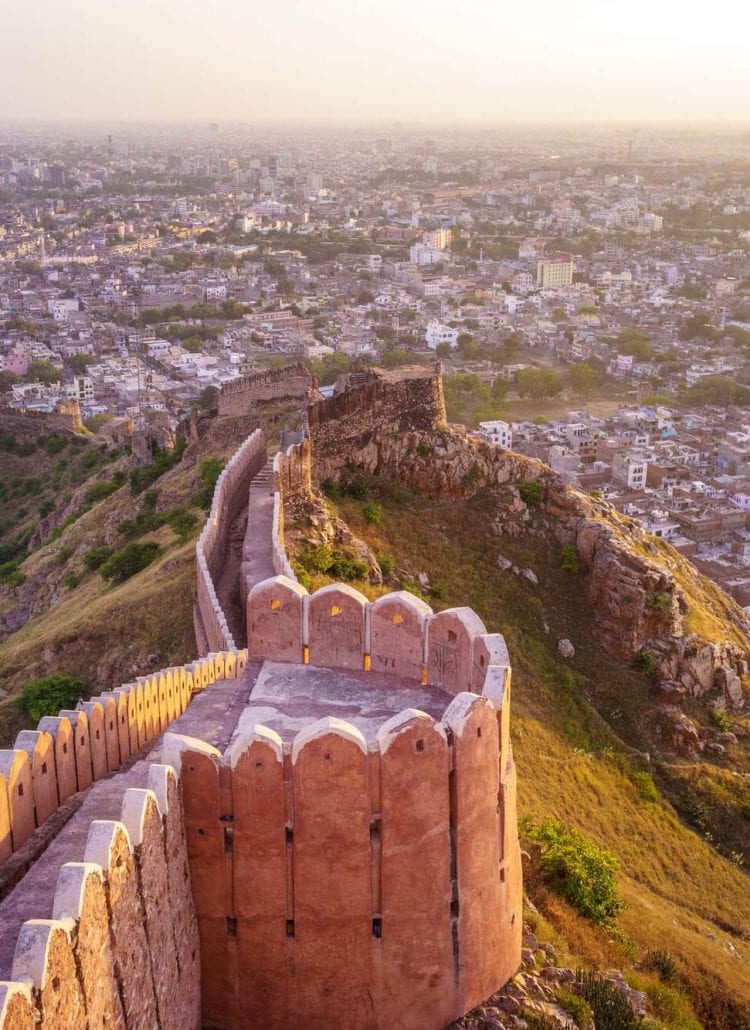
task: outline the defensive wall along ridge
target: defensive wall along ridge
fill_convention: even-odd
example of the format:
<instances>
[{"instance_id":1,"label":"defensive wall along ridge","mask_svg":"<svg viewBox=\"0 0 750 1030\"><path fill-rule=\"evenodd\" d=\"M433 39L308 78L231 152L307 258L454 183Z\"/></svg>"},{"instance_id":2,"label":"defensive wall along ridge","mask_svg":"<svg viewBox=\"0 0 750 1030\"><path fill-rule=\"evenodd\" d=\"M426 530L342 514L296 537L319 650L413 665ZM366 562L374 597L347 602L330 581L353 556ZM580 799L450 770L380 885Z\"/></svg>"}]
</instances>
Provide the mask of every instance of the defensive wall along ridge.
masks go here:
<instances>
[{"instance_id":1,"label":"defensive wall along ridge","mask_svg":"<svg viewBox=\"0 0 750 1030\"><path fill-rule=\"evenodd\" d=\"M522 879L516 823L515 772L509 735L511 671L505 642L466 607L434 613L424 601L400 590L371 602L350 586L335 583L310 594L295 580L283 545L284 512L312 491L309 438L274 459L272 545L274 575L246 586L247 651L235 649L214 587L227 547L226 536L267 456L262 432L255 432L236 452L217 483L211 513L197 546L196 634L209 654L191 664L140 678L21 733L14 749L0 754L0 861L22 878L0 903L0 1028L92 1026L161 1027L442 1027L496 991L520 964ZM64 824L33 864L24 864L24 854L57 818ZM79 810L65 816L78 791L85 791Z\"/></svg>"},{"instance_id":2,"label":"defensive wall along ridge","mask_svg":"<svg viewBox=\"0 0 750 1030\"><path fill-rule=\"evenodd\" d=\"M230 699L244 689L247 656L245 651L212 654L188 665L165 670L78 704L77 709L42 719L36 731L22 731L13 750L0 751L0 1003L0 1030L31 1028L169 1027L178 1030L200 1026L200 948L191 890L179 783L175 770L161 762L160 739L169 725L216 734Z\"/></svg>"}]
</instances>

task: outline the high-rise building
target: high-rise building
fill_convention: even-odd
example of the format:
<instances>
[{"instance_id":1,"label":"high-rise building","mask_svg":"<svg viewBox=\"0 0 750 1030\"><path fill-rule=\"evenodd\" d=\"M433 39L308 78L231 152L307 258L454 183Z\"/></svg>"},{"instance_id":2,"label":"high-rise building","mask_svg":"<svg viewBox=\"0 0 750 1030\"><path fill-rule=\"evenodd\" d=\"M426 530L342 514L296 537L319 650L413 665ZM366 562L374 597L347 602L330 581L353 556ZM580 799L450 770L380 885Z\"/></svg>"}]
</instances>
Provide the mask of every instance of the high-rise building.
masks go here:
<instances>
[{"instance_id":1,"label":"high-rise building","mask_svg":"<svg viewBox=\"0 0 750 1030\"><path fill-rule=\"evenodd\" d=\"M557 288L571 285L573 281L574 265L572 254L560 254L537 263L537 286L543 288Z\"/></svg>"}]
</instances>

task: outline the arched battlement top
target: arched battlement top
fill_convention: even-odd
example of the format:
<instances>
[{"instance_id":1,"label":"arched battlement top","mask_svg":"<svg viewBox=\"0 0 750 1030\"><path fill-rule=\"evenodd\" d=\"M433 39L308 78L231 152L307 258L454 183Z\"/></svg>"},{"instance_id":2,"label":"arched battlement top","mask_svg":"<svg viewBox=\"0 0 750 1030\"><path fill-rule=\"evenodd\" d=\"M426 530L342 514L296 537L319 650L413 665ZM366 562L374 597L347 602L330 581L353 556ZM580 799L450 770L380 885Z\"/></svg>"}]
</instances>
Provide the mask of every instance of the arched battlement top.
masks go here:
<instances>
[{"instance_id":1,"label":"arched battlement top","mask_svg":"<svg viewBox=\"0 0 750 1030\"><path fill-rule=\"evenodd\" d=\"M103 870L99 864L92 862L69 862L62 866L59 874L53 904L53 919L80 919L83 908L87 883L92 877L101 883L103 879Z\"/></svg>"},{"instance_id":2,"label":"arched battlement top","mask_svg":"<svg viewBox=\"0 0 750 1030\"><path fill-rule=\"evenodd\" d=\"M446 710L442 720L443 724L457 737L461 737L476 708L488 709L493 707L491 702L488 698L469 692L461 692L455 696Z\"/></svg>"},{"instance_id":3,"label":"arched battlement top","mask_svg":"<svg viewBox=\"0 0 750 1030\"><path fill-rule=\"evenodd\" d=\"M292 760L293 764L297 762L303 750L312 743L328 736L336 736L354 744L367 754L367 743L361 731L351 723L336 717L327 716L311 724L300 731L294 739L292 747Z\"/></svg>"},{"instance_id":4,"label":"arched battlement top","mask_svg":"<svg viewBox=\"0 0 750 1030\"><path fill-rule=\"evenodd\" d=\"M261 744L270 749L278 762L283 763L283 743L279 733L253 720L243 725L242 717L238 726L238 734L229 751L225 756L232 768L235 768L241 759L254 744Z\"/></svg>"},{"instance_id":5,"label":"arched battlement top","mask_svg":"<svg viewBox=\"0 0 750 1030\"><path fill-rule=\"evenodd\" d=\"M309 595L306 588L299 583L283 575L277 575L266 579L262 580L253 586L248 596L248 603L255 601L266 594L276 591L282 591L301 599Z\"/></svg>"},{"instance_id":6,"label":"arched battlement top","mask_svg":"<svg viewBox=\"0 0 750 1030\"><path fill-rule=\"evenodd\" d=\"M132 845L137 848L143 841L147 821L151 813L160 816L156 795L148 789L130 787L126 790L123 796L121 812L121 819L128 832Z\"/></svg>"},{"instance_id":7,"label":"arched battlement top","mask_svg":"<svg viewBox=\"0 0 750 1030\"><path fill-rule=\"evenodd\" d=\"M426 732L435 732L445 740L447 739L443 726L427 713L415 708L408 708L398 713L382 724L377 733L377 743L381 753L385 754L388 750L402 734L412 729L417 725Z\"/></svg>"},{"instance_id":8,"label":"arched battlement top","mask_svg":"<svg viewBox=\"0 0 750 1030\"><path fill-rule=\"evenodd\" d=\"M107 875L117 861L116 855L119 849L132 853L132 844L126 827L121 821L107 820L95 820L90 824L84 857L85 862L98 864Z\"/></svg>"},{"instance_id":9,"label":"arched battlement top","mask_svg":"<svg viewBox=\"0 0 750 1030\"><path fill-rule=\"evenodd\" d=\"M433 628L445 623L459 622L470 636L486 635L486 628L482 620L472 608L466 607L456 607L445 609L431 616L429 626Z\"/></svg>"},{"instance_id":10,"label":"arched battlement top","mask_svg":"<svg viewBox=\"0 0 750 1030\"><path fill-rule=\"evenodd\" d=\"M344 597L358 604L363 608L368 604L367 597L355 588L346 583L332 583L320 588L310 595L310 605L316 605L324 602L337 596Z\"/></svg>"},{"instance_id":11,"label":"arched battlement top","mask_svg":"<svg viewBox=\"0 0 750 1030\"><path fill-rule=\"evenodd\" d=\"M161 749L161 758L163 763L172 767L179 777L182 767L183 755L187 753L197 753L202 755L218 765L221 759L221 754L218 749L200 739L176 733L166 732L163 737Z\"/></svg>"},{"instance_id":12,"label":"arched battlement top","mask_svg":"<svg viewBox=\"0 0 750 1030\"><path fill-rule=\"evenodd\" d=\"M424 621L434 614L429 604L421 598L405 590L398 590L383 595L371 603L371 613L380 614L392 607L399 605L403 605L413 612L415 616Z\"/></svg>"}]
</instances>

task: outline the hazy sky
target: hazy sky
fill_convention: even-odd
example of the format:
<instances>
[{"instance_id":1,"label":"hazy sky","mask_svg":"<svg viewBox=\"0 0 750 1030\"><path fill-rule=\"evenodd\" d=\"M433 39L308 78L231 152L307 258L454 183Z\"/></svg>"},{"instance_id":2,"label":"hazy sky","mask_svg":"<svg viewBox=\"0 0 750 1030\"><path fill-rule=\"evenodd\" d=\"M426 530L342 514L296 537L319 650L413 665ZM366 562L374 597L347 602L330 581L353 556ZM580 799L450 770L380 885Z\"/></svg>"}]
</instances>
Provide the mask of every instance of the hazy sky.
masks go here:
<instances>
[{"instance_id":1,"label":"hazy sky","mask_svg":"<svg viewBox=\"0 0 750 1030\"><path fill-rule=\"evenodd\" d=\"M742 0L563 0L175 0L0 0L0 117L112 119L408 118L561 121L713 121L750 123L750 7Z\"/></svg>"}]
</instances>

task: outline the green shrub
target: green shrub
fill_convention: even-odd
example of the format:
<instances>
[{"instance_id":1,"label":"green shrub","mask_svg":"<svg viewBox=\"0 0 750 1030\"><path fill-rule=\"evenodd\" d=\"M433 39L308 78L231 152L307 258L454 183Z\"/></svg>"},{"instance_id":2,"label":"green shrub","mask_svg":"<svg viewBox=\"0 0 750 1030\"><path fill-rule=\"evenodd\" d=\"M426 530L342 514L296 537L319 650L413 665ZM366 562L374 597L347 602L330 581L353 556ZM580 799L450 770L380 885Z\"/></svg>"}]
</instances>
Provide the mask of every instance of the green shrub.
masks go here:
<instances>
[{"instance_id":1,"label":"green shrub","mask_svg":"<svg viewBox=\"0 0 750 1030\"><path fill-rule=\"evenodd\" d=\"M426 440L420 440L416 447L416 451L419 456L425 458L430 457L433 452L433 448Z\"/></svg>"},{"instance_id":2,"label":"green shrub","mask_svg":"<svg viewBox=\"0 0 750 1030\"><path fill-rule=\"evenodd\" d=\"M539 862L542 874L552 888L567 900L579 913L595 922L606 924L612 922L622 906L617 889L616 872L619 867L616 857L574 829L568 829L554 819L548 818L536 825L527 820L523 827L525 834L539 846Z\"/></svg>"},{"instance_id":3,"label":"green shrub","mask_svg":"<svg viewBox=\"0 0 750 1030\"><path fill-rule=\"evenodd\" d=\"M312 589L312 578L309 572L297 562L293 562L292 566L298 581L305 589L310 590Z\"/></svg>"},{"instance_id":4,"label":"green shrub","mask_svg":"<svg viewBox=\"0 0 750 1030\"><path fill-rule=\"evenodd\" d=\"M576 1026L582 1030L586 1030L590 1024L593 1017L592 1009L586 1001L581 997L571 992L560 989L555 992L555 997L558 1003L572 1019Z\"/></svg>"},{"instance_id":5,"label":"green shrub","mask_svg":"<svg viewBox=\"0 0 750 1030\"><path fill-rule=\"evenodd\" d=\"M366 521L376 526L380 526L382 521L382 510L381 505L374 502L367 502L363 508L363 515Z\"/></svg>"},{"instance_id":6,"label":"green shrub","mask_svg":"<svg viewBox=\"0 0 750 1030\"><path fill-rule=\"evenodd\" d=\"M73 548L69 546L65 545L58 549L54 560L60 565L64 565L69 559L73 553Z\"/></svg>"},{"instance_id":7,"label":"green shrub","mask_svg":"<svg viewBox=\"0 0 750 1030\"><path fill-rule=\"evenodd\" d=\"M43 447L49 455L57 455L66 447L68 442L65 438L55 435L50 435L44 442Z\"/></svg>"},{"instance_id":8,"label":"green shrub","mask_svg":"<svg viewBox=\"0 0 750 1030\"><path fill-rule=\"evenodd\" d=\"M34 681L24 686L16 702L16 707L36 722L45 716L56 716L60 710L74 708L81 695L83 684L78 678L58 674Z\"/></svg>"},{"instance_id":9,"label":"green shrub","mask_svg":"<svg viewBox=\"0 0 750 1030\"><path fill-rule=\"evenodd\" d=\"M180 440L172 451L158 453L153 462L133 469L130 474L130 484L131 492L136 495L146 490L159 477L180 462L186 446L186 440Z\"/></svg>"},{"instance_id":10,"label":"green shrub","mask_svg":"<svg viewBox=\"0 0 750 1030\"><path fill-rule=\"evenodd\" d=\"M296 564L310 574L324 574L338 580L347 581L366 578L368 571L368 564L344 549L335 549L327 544L322 544L315 548L310 548L300 553Z\"/></svg>"},{"instance_id":11,"label":"green shrub","mask_svg":"<svg viewBox=\"0 0 750 1030\"><path fill-rule=\"evenodd\" d=\"M73 589L79 585L80 581L80 577L77 573L70 571L63 577L62 584L68 589Z\"/></svg>"},{"instance_id":12,"label":"green shrub","mask_svg":"<svg viewBox=\"0 0 750 1030\"><path fill-rule=\"evenodd\" d=\"M212 457L202 461L199 467L199 472L202 485L195 498L197 506L206 510L210 510L216 483L223 469L223 464L219 459Z\"/></svg>"},{"instance_id":13,"label":"green shrub","mask_svg":"<svg viewBox=\"0 0 750 1030\"><path fill-rule=\"evenodd\" d=\"M646 595L645 604L646 611L656 614L668 614L672 608L672 600L669 594L657 592L652 592Z\"/></svg>"},{"instance_id":14,"label":"green shrub","mask_svg":"<svg viewBox=\"0 0 750 1030\"><path fill-rule=\"evenodd\" d=\"M368 566L366 562L343 552L335 552L333 560L327 572L331 576L338 580L347 581L364 579L368 573Z\"/></svg>"},{"instance_id":15,"label":"green shrub","mask_svg":"<svg viewBox=\"0 0 750 1030\"><path fill-rule=\"evenodd\" d=\"M712 709L710 712L710 718L715 727L719 729L722 732L730 732L734 721L731 715L726 711L719 709Z\"/></svg>"},{"instance_id":16,"label":"green shrub","mask_svg":"<svg viewBox=\"0 0 750 1030\"><path fill-rule=\"evenodd\" d=\"M636 1030L641 1024L640 1018L636 1016L626 999L616 986L594 972L579 972L576 977L580 984L581 997L589 1004L592 1009L596 1030Z\"/></svg>"},{"instance_id":17,"label":"green shrub","mask_svg":"<svg viewBox=\"0 0 750 1030\"><path fill-rule=\"evenodd\" d=\"M101 566L99 571L104 579L115 584L123 583L134 575L143 570L157 558L161 550L158 544L153 541L141 543L133 542L126 545L122 550L114 552Z\"/></svg>"},{"instance_id":18,"label":"green shrub","mask_svg":"<svg viewBox=\"0 0 750 1030\"><path fill-rule=\"evenodd\" d=\"M653 657L646 649L641 648L634 656L632 660L632 667L637 670L646 673L652 673L655 669L655 662Z\"/></svg>"},{"instance_id":19,"label":"green shrub","mask_svg":"<svg viewBox=\"0 0 750 1030\"><path fill-rule=\"evenodd\" d=\"M644 964L646 968L652 970L657 973L661 980L666 983L671 983L676 979L677 973L677 967L675 961L669 953L663 950L653 950L648 953Z\"/></svg>"},{"instance_id":20,"label":"green shrub","mask_svg":"<svg viewBox=\"0 0 750 1030\"><path fill-rule=\"evenodd\" d=\"M21 559L16 559L0 564L0 584L13 587L21 585L25 582L25 575L20 571Z\"/></svg>"},{"instance_id":21,"label":"green shrub","mask_svg":"<svg viewBox=\"0 0 750 1030\"><path fill-rule=\"evenodd\" d=\"M94 571L101 567L111 556L115 552L112 547L106 545L102 545L91 549L83 558L85 568L89 571Z\"/></svg>"},{"instance_id":22,"label":"green shrub","mask_svg":"<svg viewBox=\"0 0 750 1030\"><path fill-rule=\"evenodd\" d=\"M148 532L152 532L160 528L166 522L166 515L158 512L148 510L146 511L141 511L134 519L124 520L118 524L117 528L119 533L127 540L134 540Z\"/></svg>"},{"instance_id":23,"label":"green shrub","mask_svg":"<svg viewBox=\"0 0 750 1030\"><path fill-rule=\"evenodd\" d=\"M633 773L631 777L641 799L648 802L658 802L660 795L658 789L651 773L644 771Z\"/></svg>"},{"instance_id":24,"label":"green shrub","mask_svg":"<svg viewBox=\"0 0 750 1030\"><path fill-rule=\"evenodd\" d=\"M395 566L395 562L393 556L386 552L378 552L376 555L376 559L383 575L386 578L392 574Z\"/></svg>"},{"instance_id":25,"label":"green shrub","mask_svg":"<svg viewBox=\"0 0 750 1030\"><path fill-rule=\"evenodd\" d=\"M563 571L574 574L579 572L580 568L578 552L575 544L564 544L561 550L560 560Z\"/></svg>"},{"instance_id":26,"label":"green shrub","mask_svg":"<svg viewBox=\"0 0 750 1030\"><path fill-rule=\"evenodd\" d=\"M544 496L544 489L542 484L536 480L528 480L520 483L518 487L519 493L523 501L530 507L536 507L540 505Z\"/></svg>"},{"instance_id":27,"label":"green shrub","mask_svg":"<svg viewBox=\"0 0 750 1030\"><path fill-rule=\"evenodd\" d=\"M153 488L148 490L144 493L142 501L143 509L149 511L154 511L160 495L160 490Z\"/></svg>"},{"instance_id":28,"label":"green shrub","mask_svg":"<svg viewBox=\"0 0 750 1030\"><path fill-rule=\"evenodd\" d=\"M112 494L119 488L119 484L111 480L97 482L85 491L84 498L87 504L92 504L104 499Z\"/></svg>"},{"instance_id":29,"label":"green shrub","mask_svg":"<svg viewBox=\"0 0 750 1030\"><path fill-rule=\"evenodd\" d=\"M170 526L182 542L186 541L195 530L199 522L198 518L194 513L183 508L175 508L166 513L165 520Z\"/></svg>"},{"instance_id":30,"label":"green shrub","mask_svg":"<svg viewBox=\"0 0 750 1030\"><path fill-rule=\"evenodd\" d=\"M337 482L329 478L327 478L321 482L321 489L324 495L333 501L340 500L343 495L341 487Z\"/></svg>"}]
</instances>

